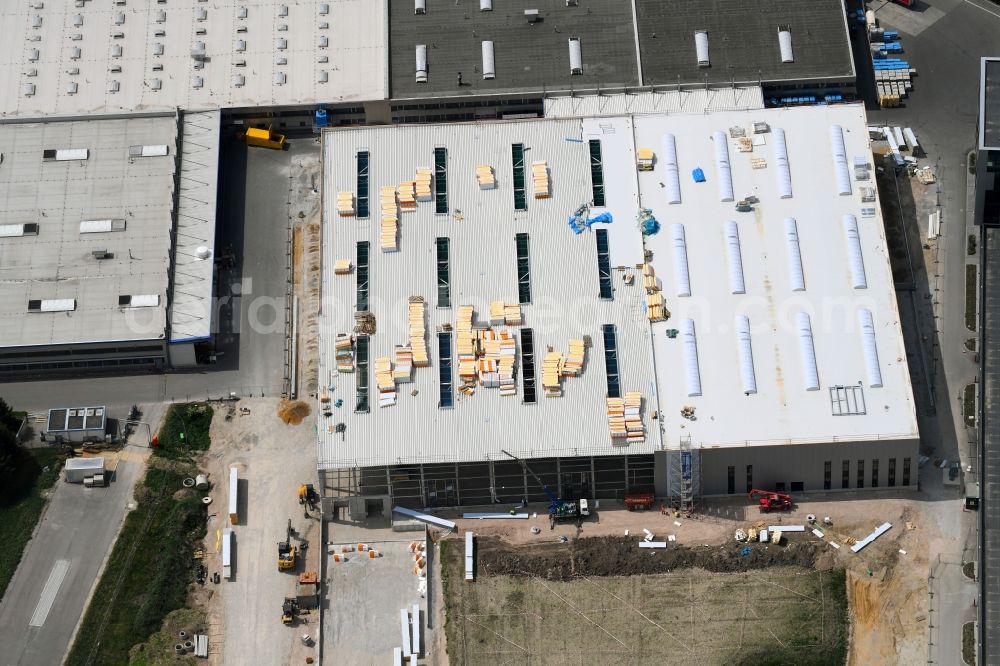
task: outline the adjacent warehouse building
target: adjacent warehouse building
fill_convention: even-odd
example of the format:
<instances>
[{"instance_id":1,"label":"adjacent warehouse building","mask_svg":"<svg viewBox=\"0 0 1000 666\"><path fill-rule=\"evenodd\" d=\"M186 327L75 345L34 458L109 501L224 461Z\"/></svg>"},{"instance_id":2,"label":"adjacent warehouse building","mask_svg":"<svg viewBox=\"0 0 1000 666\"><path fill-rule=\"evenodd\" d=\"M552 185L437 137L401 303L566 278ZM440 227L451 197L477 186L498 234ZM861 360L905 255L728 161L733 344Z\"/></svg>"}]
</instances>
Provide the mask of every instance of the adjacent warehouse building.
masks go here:
<instances>
[{"instance_id":1,"label":"adjacent warehouse building","mask_svg":"<svg viewBox=\"0 0 1000 666\"><path fill-rule=\"evenodd\" d=\"M188 127L197 122L198 113L180 122L175 113L115 118L0 123L0 320L0 374L31 374L39 372L153 368L194 363L193 340L209 338L215 213L214 202L217 161L200 157L198 165L179 157L178 148L183 136L195 141ZM218 112L209 124L203 150L218 155ZM200 204L187 196L199 187L210 187L209 209L192 214ZM176 290L175 266L184 265L181 290ZM182 343L171 360L172 342Z\"/></svg>"},{"instance_id":2,"label":"adjacent warehouse building","mask_svg":"<svg viewBox=\"0 0 1000 666\"><path fill-rule=\"evenodd\" d=\"M745 492L747 486L810 490L916 486L918 430L861 105L783 110L577 118L460 125L331 130L324 134L326 247L320 376L328 383L328 426L320 435L319 462L324 491L359 513L382 510L386 499L414 506L545 499L539 487L504 451L529 460L532 471L566 496L619 497L628 491L647 490L678 498L689 481L695 495ZM464 304L474 306L478 321L490 320L493 300L519 304L518 319L492 328L512 331L515 384L504 396L487 375L461 377ZM581 375L562 379L561 395L548 396L537 386L541 359L576 338L589 340ZM611 436L608 398L639 391L644 438L626 444ZM406 344L413 345L410 297L424 298L428 367L408 368ZM609 214L613 222L574 229L565 220L582 212L585 217ZM661 224L658 233L642 235L650 215ZM393 380L400 358L411 383Z\"/></svg>"}]
</instances>

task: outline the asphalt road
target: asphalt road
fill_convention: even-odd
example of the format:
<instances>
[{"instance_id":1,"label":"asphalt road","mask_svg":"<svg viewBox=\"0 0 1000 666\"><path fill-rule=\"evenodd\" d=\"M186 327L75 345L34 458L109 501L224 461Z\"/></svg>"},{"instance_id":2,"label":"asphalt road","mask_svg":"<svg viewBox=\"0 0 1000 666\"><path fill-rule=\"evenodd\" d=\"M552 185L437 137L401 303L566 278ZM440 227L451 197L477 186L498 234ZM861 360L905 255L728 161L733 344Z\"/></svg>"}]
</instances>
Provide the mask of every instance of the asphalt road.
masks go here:
<instances>
[{"instance_id":1,"label":"asphalt road","mask_svg":"<svg viewBox=\"0 0 1000 666\"><path fill-rule=\"evenodd\" d=\"M231 245L238 259L235 270L221 273L217 285L220 358L217 364L195 372L56 379L0 383L0 395L17 408L32 411L74 404L104 404L112 408L112 415L137 403L184 401L226 396L232 391L241 396L279 395L283 389L285 346L284 310L287 282L286 257L289 211L289 165L296 156L320 149L312 138L289 140L289 151L250 149L229 139L223 139L222 154L220 230L217 245L222 248Z\"/></svg>"},{"instance_id":2,"label":"asphalt road","mask_svg":"<svg viewBox=\"0 0 1000 666\"><path fill-rule=\"evenodd\" d=\"M137 458L119 462L113 482L104 489L86 489L82 485L58 482L50 502L0 605L0 664L32 666L60 664L67 651L94 584L126 513L126 506L133 496L133 489L143 462Z\"/></svg>"}]
</instances>

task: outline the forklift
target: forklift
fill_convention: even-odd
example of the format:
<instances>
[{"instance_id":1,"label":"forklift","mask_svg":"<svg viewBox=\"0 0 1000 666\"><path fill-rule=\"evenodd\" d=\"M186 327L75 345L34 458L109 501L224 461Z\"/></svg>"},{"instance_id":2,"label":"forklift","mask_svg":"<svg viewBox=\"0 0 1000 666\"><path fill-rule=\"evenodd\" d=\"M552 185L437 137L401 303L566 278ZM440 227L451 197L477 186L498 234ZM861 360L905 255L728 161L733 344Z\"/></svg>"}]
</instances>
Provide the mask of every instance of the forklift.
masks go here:
<instances>
[{"instance_id":1,"label":"forklift","mask_svg":"<svg viewBox=\"0 0 1000 666\"><path fill-rule=\"evenodd\" d=\"M286 539L282 542L277 542L278 552L277 566L279 571L290 570L294 570L296 566L297 547L291 544L291 537L293 533L291 522L289 518L286 530Z\"/></svg>"},{"instance_id":2,"label":"forklift","mask_svg":"<svg viewBox=\"0 0 1000 666\"><path fill-rule=\"evenodd\" d=\"M289 626L294 623L299 611L299 606L297 600L293 597L287 597L283 600L281 620L284 625Z\"/></svg>"},{"instance_id":3,"label":"forklift","mask_svg":"<svg viewBox=\"0 0 1000 666\"><path fill-rule=\"evenodd\" d=\"M304 506L304 514L307 519L309 516L309 511L316 511L318 506L319 496L312 484L301 484L298 490L298 501L301 506Z\"/></svg>"}]
</instances>

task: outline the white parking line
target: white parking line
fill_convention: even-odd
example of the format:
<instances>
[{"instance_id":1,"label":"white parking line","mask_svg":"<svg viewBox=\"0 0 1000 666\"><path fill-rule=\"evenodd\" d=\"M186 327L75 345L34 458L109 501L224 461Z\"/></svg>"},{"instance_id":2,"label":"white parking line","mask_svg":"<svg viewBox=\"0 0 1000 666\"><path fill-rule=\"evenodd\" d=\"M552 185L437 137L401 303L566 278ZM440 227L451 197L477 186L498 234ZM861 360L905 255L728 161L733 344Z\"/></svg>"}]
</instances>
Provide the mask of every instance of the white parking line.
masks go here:
<instances>
[{"instance_id":1,"label":"white parking line","mask_svg":"<svg viewBox=\"0 0 1000 666\"><path fill-rule=\"evenodd\" d=\"M29 622L29 626L38 627L43 626L54 602L57 594L66 575L70 564L69 560L56 560L56 561L44 586L37 605Z\"/></svg>"},{"instance_id":2,"label":"white parking line","mask_svg":"<svg viewBox=\"0 0 1000 666\"><path fill-rule=\"evenodd\" d=\"M1000 13L997 13L970 0L963 0L964 2L973 6L981 10L998 18L1000 18Z\"/></svg>"}]
</instances>

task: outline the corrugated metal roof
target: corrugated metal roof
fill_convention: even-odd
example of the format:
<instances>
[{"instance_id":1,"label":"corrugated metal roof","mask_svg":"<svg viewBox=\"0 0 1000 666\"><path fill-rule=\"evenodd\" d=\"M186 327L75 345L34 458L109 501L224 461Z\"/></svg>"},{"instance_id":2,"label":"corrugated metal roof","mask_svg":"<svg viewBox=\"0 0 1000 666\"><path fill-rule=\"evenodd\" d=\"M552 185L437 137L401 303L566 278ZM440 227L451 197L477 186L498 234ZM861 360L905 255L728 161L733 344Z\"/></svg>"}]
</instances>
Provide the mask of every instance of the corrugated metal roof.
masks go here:
<instances>
[{"instance_id":1,"label":"corrugated metal roof","mask_svg":"<svg viewBox=\"0 0 1000 666\"><path fill-rule=\"evenodd\" d=\"M345 423L344 434L321 430L318 465L329 468L417 461L465 461L502 457L501 447L521 457L618 454L623 448L611 446L605 404L607 389L600 325L616 325L622 391L641 391L647 435L644 444L625 447L631 453L648 453L659 447L659 433L650 415L657 407L650 332L643 310L645 296L639 275L633 287L624 285L620 271L613 271L614 301L600 301L595 235L589 231L577 236L567 225L567 216L592 196L588 146L579 120L383 127L329 130L324 134L325 264L320 356L320 384L333 386L331 397L345 401L323 424ZM538 393L537 405L522 405L519 350L517 397L501 397L498 389L479 388L471 398L457 392L454 409L439 409L438 357L435 329L445 323L455 326L458 306L473 304L479 321L489 321L489 302L497 299L516 304L518 296L514 234L529 233L532 303L522 306L524 325L533 329ZM336 373L333 345L336 334L353 329L357 275L334 275L330 269L337 258L355 262L356 241L370 242L370 302L379 330L371 338L370 363L407 341L407 298L419 294L428 302L428 343L432 368L415 368L413 384L399 384L396 405L379 409L373 371L371 413L354 414L357 375ZM417 167L434 167L434 147L447 148L448 214L436 215L434 201L419 203L416 211L399 213L399 253L380 252L378 188L414 179ZM541 394L541 366L548 346L567 353L569 340L587 335L593 340L582 376L564 378L562 398L548 398ZM534 199L529 176L527 211L514 211L511 144L523 143L527 172L532 161L545 161L549 169L552 197ZM370 152L371 219L337 216L335 209L336 192L357 192L356 152L363 149ZM452 308L436 309L435 238L450 238ZM616 220L605 227L611 237L629 238L641 248L634 217ZM478 164L492 165L497 181L496 189L480 190L474 173ZM633 150L630 134L622 129L607 144L606 159L623 145Z\"/></svg>"},{"instance_id":2,"label":"corrugated metal roof","mask_svg":"<svg viewBox=\"0 0 1000 666\"><path fill-rule=\"evenodd\" d=\"M677 90L671 89L623 94L581 95L577 96L547 96L544 101L545 117L550 118L581 117L606 115L611 116L631 114L680 113L696 113L764 109L763 91L759 85L718 88L697 88Z\"/></svg>"}]
</instances>

